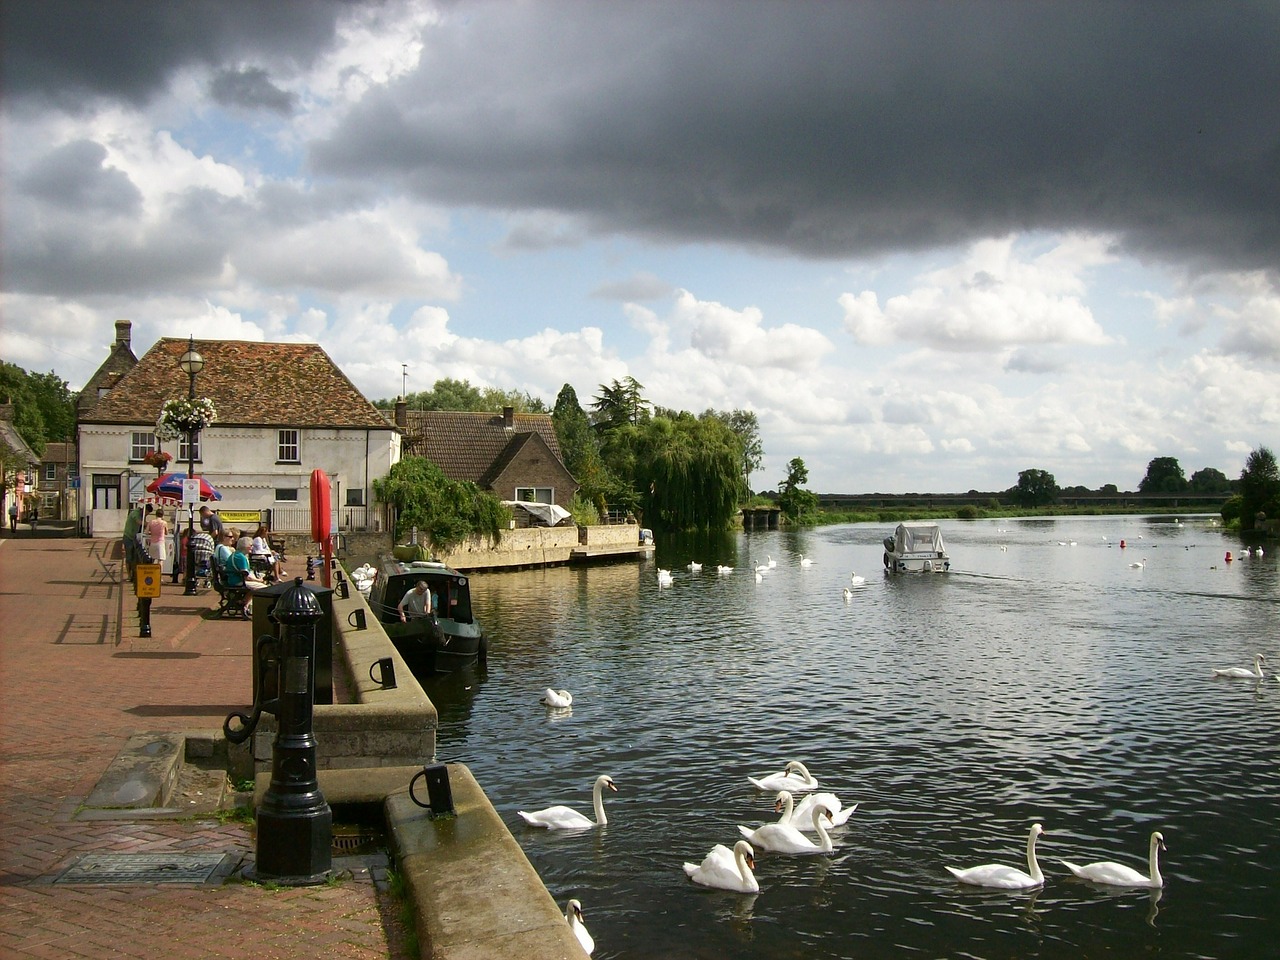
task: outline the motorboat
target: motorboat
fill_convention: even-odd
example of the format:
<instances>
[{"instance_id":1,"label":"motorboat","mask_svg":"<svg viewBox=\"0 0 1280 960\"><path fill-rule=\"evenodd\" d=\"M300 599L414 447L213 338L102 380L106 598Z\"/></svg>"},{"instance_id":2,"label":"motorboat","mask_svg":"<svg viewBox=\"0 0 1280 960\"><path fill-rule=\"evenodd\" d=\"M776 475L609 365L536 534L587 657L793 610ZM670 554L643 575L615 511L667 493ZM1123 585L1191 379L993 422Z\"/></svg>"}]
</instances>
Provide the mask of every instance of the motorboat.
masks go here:
<instances>
[{"instance_id":1,"label":"motorboat","mask_svg":"<svg viewBox=\"0 0 1280 960\"><path fill-rule=\"evenodd\" d=\"M885 551L883 560L886 571L890 573L925 572L945 572L949 570L950 560L946 550L941 531L936 523L913 522L898 524L892 536L883 539Z\"/></svg>"},{"instance_id":2,"label":"motorboat","mask_svg":"<svg viewBox=\"0 0 1280 960\"><path fill-rule=\"evenodd\" d=\"M380 565L368 595L369 607L415 676L452 672L469 663L486 660L488 641L472 610L468 577L443 563L423 560L405 561L387 558ZM411 618L401 623L398 603L420 581L426 581L432 598L432 612L430 616Z\"/></svg>"}]
</instances>

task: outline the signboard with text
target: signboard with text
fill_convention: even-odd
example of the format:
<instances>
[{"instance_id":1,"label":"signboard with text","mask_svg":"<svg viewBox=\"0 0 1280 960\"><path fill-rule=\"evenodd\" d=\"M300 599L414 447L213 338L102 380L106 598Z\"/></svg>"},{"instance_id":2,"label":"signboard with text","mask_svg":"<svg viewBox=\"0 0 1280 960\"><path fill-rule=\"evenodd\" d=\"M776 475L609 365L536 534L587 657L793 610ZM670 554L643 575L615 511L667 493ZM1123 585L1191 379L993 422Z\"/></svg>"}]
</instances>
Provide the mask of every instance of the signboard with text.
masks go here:
<instances>
[{"instance_id":1,"label":"signboard with text","mask_svg":"<svg viewBox=\"0 0 1280 960\"><path fill-rule=\"evenodd\" d=\"M194 505L199 503L200 499L200 479L198 478L184 478L182 481L182 503L188 505Z\"/></svg>"}]
</instances>

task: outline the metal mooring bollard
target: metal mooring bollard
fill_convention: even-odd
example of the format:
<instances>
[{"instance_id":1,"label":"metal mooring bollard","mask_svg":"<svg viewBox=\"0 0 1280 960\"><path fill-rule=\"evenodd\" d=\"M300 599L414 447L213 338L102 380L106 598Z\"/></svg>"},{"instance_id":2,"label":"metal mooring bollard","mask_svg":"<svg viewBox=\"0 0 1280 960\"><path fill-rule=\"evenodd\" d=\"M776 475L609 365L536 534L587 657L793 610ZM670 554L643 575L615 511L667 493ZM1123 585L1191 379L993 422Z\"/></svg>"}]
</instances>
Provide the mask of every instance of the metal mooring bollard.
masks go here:
<instances>
[{"instance_id":1,"label":"metal mooring bollard","mask_svg":"<svg viewBox=\"0 0 1280 960\"><path fill-rule=\"evenodd\" d=\"M277 600L269 616L278 626L279 640L266 634L258 639L259 669L256 699L250 717L235 711L225 719L224 732L230 742L241 743L250 738L264 710L277 716L277 734L273 745L271 782L257 811L257 862L246 875L255 880L286 885L308 885L326 882L332 869L332 813L319 788L316 770L316 743L313 726L316 625L324 613L314 593L298 578ZM239 718L240 728L231 729L231 719Z\"/></svg>"}]
</instances>

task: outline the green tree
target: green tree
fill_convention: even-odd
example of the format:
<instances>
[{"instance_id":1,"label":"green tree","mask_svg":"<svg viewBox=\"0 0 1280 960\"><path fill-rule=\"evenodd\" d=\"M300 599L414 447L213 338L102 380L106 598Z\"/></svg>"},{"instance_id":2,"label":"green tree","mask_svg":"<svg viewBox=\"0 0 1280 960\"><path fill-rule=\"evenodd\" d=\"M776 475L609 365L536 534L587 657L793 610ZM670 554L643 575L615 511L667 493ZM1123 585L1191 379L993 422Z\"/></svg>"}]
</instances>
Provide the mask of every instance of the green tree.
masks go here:
<instances>
[{"instance_id":1,"label":"green tree","mask_svg":"<svg viewBox=\"0 0 1280 960\"><path fill-rule=\"evenodd\" d=\"M1188 482L1188 489L1193 492L1207 494L1228 494L1232 488L1232 484L1229 478L1221 471L1215 468L1206 467L1192 474Z\"/></svg>"},{"instance_id":2,"label":"green tree","mask_svg":"<svg viewBox=\"0 0 1280 960\"><path fill-rule=\"evenodd\" d=\"M512 514L496 497L470 482L450 480L436 464L424 457L408 456L394 464L386 477L374 480L373 489L377 499L394 507L396 511L395 537L404 538L414 526L422 538L436 551L446 552L472 536L488 537L495 543L501 540L501 530L506 529Z\"/></svg>"},{"instance_id":3,"label":"green tree","mask_svg":"<svg viewBox=\"0 0 1280 960\"><path fill-rule=\"evenodd\" d=\"M1260 519L1280 519L1280 473L1274 453L1268 447L1262 446L1250 453L1240 477L1239 490L1241 498L1240 523L1245 530L1253 529Z\"/></svg>"},{"instance_id":4,"label":"green tree","mask_svg":"<svg viewBox=\"0 0 1280 960\"><path fill-rule=\"evenodd\" d=\"M1017 485L1009 490L1009 497L1013 503L1022 507L1035 507L1048 505L1058 501L1060 490L1052 473L1039 469L1028 469L1019 472Z\"/></svg>"},{"instance_id":5,"label":"green tree","mask_svg":"<svg viewBox=\"0 0 1280 960\"><path fill-rule=\"evenodd\" d=\"M47 441L52 438L44 413L44 406L31 377L24 369L8 362L0 361L0 402L8 402L13 405L14 419L14 428L30 448L38 455L43 453Z\"/></svg>"},{"instance_id":6,"label":"green tree","mask_svg":"<svg viewBox=\"0 0 1280 960\"><path fill-rule=\"evenodd\" d=\"M643 385L629 375L621 382L615 379L610 385L599 384L600 394L593 399L594 422L597 429L603 431L614 429L629 424L634 426L649 418L649 403L642 396Z\"/></svg>"},{"instance_id":7,"label":"green tree","mask_svg":"<svg viewBox=\"0 0 1280 960\"><path fill-rule=\"evenodd\" d=\"M750 491L750 475L761 467L763 459L763 449L757 415L752 411L737 409L725 412L708 408L700 417L704 419L710 417L718 419L737 435L742 445L742 469L745 488Z\"/></svg>"},{"instance_id":8,"label":"green tree","mask_svg":"<svg viewBox=\"0 0 1280 960\"><path fill-rule=\"evenodd\" d=\"M1183 471L1176 457L1158 457L1149 462L1146 473L1138 488L1138 492L1146 494L1175 493L1185 492L1189 486Z\"/></svg>"},{"instance_id":9,"label":"green tree","mask_svg":"<svg viewBox=\"0 0 1280 960\"><path fill-rule=\"evenodd\" d=\"M808 483L808 470L802 458L794 458L788 462L787 477L778 484L778 503L783 513L791 522L800 524L811 523L818 510L818 500L817 495L803 488L803 484Z\"/></svg>"},{"instance_id":10,"label":"green tree","mask_svg":"<svg viewBox=\"0 0 1280 960\"><path fill-rule=\"evenodd\" d=\"M701 421L684 412L674 417L655 416L612 428L604 435L602 453L612 475L625 479L647 525L663 529L713 529L725 527L736 512L744 491L740 471L741 448L737 436L718 420ZM625 491L616 490L610 503L617 505Z\"/></svg>"}]
</instances>

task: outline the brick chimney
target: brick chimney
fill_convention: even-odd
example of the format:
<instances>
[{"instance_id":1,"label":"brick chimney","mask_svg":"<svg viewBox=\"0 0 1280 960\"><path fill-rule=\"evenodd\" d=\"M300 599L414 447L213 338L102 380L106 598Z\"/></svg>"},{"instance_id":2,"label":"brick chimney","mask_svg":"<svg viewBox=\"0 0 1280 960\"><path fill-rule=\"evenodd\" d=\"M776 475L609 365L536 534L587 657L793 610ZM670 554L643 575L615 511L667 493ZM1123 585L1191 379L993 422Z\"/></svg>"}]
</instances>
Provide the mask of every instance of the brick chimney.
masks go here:
<instances>
[{"instance_id":1,"label":"brick chimney","mask_svg":"<svg viewBox=\"0 0 1280 960\"><path fill-rule=\"evenodd\" d=\"M514 406L503 406L503 421L504 429L509 430L509 431L514 429Z\"/></svg>"},{"instance_id":2,"label":"brick chimney","mask_svg":"<svg viewBox=\"0 0 1280 960\"><path fill-rule=\"evenodd\" d=\"M398 428L407 432L407 402L405 398L400 397L395 401L394 413L395 423Z\"/></svg>"},{"instance_id":3,"label":"brick chimney","mask_svg":"<svg viewBox=\"0 0 1280 960\"><path fill-rule=\"evenodd\" d=\"M115 321L115 347L123 346L127 349L131 349L131 321L127 319L123 319Z\"/></svg>"}]
</instances>

